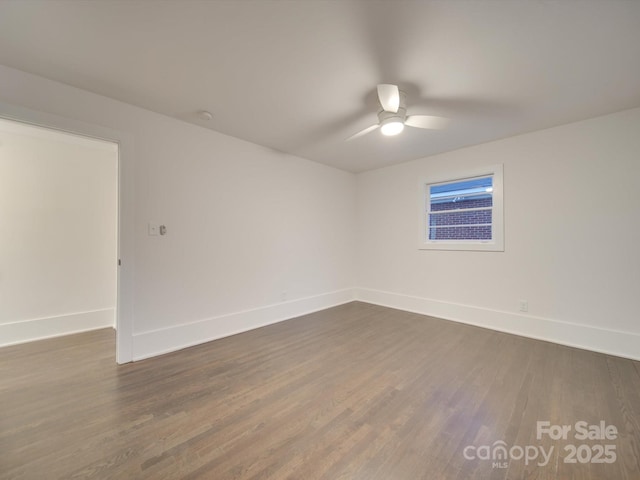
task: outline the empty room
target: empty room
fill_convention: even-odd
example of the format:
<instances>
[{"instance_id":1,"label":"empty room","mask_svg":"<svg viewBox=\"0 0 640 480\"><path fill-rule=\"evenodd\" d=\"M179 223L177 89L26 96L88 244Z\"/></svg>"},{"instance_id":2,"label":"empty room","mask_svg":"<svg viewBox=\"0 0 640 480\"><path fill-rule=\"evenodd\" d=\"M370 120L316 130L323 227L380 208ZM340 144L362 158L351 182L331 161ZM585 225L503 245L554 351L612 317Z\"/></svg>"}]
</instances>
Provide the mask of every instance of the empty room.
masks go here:
<instances>
[{"instance_id":1,"label":"empty room","mask_svg":"<svg viewBox=\"0 0 640 480\"><path fill-rule=\"evenodd\" d=\"M639 0L0 0L0 480L110 479L297 480L640 480L640 317L634 305L640 289L640 4Z\"/></svg>"}]
</instances>

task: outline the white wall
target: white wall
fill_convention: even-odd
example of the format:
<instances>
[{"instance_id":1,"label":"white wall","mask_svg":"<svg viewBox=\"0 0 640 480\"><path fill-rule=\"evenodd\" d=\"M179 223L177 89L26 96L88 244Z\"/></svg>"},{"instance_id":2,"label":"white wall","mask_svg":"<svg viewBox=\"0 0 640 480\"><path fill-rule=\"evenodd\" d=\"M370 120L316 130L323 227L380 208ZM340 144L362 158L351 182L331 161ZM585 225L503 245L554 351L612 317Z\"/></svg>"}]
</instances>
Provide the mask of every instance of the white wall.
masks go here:
<instances>
[{"instance_id":1,"label":"white wall","mask_svg":"<svg viewBox=\"0 0 640 480\"><path fill-rule=\"evenodd\" d=\"M115 325L117 236L116 231L117 209L117 145L58 132L56 133L36 127L0 120L0 345L22 342L44 337Z\"/></svg>"},{"instance_id":2,"label":"white wall","mask_svg":"<svg viewBox=\"0 0 640 480\"><path fill-rule=\"evenodd\" d=\"M526 335L640 359L640 326L635 300L640 290L640 203L638 184L640 176L640 108L455 151L396 166L360 174L358 180L357 284L360 299ZM498 163L504 164L505 228L505 252L426 251L417 249L419 221L419 179L455 170ZM529 313L520 314L518 300L529 300Z\"/></svg>"},{"instance_id":3,"label":"white wall","mask_svg":"<svg viewBox=\"0 0 640 480\"><path fill-rule=\"evenodd\" d=\"M131 227L121 225L121 239L131 239L134 251L124 259L132 280L132 316L123 320L132 322L132 358L142 358L348 301L353 298L354 271L355 175L287 155L122 103L8 68L0 66L0 102L122 132L131 139L124 180L129 186L135 181L132 196L123 207L133 209ZM151 221L167 226L167 236L147 236L147 224Z\"/></svg>"}]
</instances>

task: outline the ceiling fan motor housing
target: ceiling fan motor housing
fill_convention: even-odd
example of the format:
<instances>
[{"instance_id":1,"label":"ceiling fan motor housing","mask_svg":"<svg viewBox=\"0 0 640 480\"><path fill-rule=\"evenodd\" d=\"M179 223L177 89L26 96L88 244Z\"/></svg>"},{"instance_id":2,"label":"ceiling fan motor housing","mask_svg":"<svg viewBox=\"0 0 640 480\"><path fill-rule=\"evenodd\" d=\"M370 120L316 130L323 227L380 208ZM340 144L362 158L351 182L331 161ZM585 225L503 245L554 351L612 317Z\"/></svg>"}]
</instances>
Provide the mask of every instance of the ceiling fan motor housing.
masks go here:
<instances>
[{"instance_id":1,"label":"ceiling fan motor housing","mask_svg":"<svg viewBox=\"0 0 640 480\"><path fill-rule=\"evenodd\" d=\"M378 118L381 125L394 122L400 122L404 123L406 119L406 108L400 107L397 112L389 112L382 110L378 112Z\"/></svg>"}]
</instances>

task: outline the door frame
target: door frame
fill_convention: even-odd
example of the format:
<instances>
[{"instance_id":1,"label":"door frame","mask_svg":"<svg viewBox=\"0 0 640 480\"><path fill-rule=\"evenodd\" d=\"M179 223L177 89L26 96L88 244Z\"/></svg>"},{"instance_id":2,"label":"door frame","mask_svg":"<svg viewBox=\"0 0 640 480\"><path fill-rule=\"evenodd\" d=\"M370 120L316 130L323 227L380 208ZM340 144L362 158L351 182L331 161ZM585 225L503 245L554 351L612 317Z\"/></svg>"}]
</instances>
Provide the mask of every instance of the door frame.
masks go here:
<instances>
[{"instance_id":1,"label":"door frame","mask_svg":"<svg viewBox=\"0 0 640 480\"><path fill-rule=\"evenodd\" d=\"M118 145L117 211L117 255L116 320L116 363L121 364L131 362L133 358L133 290L134 240L134 198L133 137L129 134L104 127L47 113L32 110L0 102L0 117L5 119L115 143Z\"/></svg>"}]
</instances>

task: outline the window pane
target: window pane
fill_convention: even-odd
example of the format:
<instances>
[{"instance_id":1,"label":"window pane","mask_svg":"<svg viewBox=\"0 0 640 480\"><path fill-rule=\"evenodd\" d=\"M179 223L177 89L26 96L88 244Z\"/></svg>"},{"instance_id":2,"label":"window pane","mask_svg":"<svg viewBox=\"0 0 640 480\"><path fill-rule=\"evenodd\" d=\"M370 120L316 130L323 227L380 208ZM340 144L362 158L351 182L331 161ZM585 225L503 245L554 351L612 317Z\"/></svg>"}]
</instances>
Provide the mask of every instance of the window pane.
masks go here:
<instances>
[{"instance_id":1,"label":"window pane","mask_svg":"<svg viewBox=\"0 0 640 480\"><path fill-rule=\"evenodd\" d=\"M462 180L443 184L431 185L429 190L430 196L429 201L431 211L492 207L493 201L492 197L493 187L493 176Z\"/></svg>"},{"instance_id":2,"label":"window pane","mask_svg":"<svg viewBox=\"0 0 640 480\"><path fill-rule=\"evenodd\" d=\"M428 225L430 240L492 240L493 176L485 176L476 178L464 179L429 186Z\"/></svg>"},{"instance_id":3,"label":"window pane","mask_svg":"<svg viewBox=\"0 0 640 480\"><path fill-rule=\"evenodd\" d=\"M480 177L455 181L441 184L431 185L430 190L432 197L445 196L450 196L453 194L476 191L477 192L483 191L489 188L493 187L493 176L486 176L484 177Z\"/></svg>"}]
</instances>

